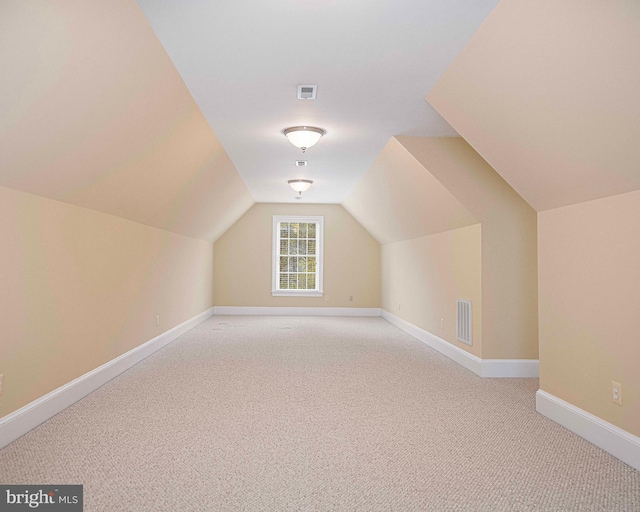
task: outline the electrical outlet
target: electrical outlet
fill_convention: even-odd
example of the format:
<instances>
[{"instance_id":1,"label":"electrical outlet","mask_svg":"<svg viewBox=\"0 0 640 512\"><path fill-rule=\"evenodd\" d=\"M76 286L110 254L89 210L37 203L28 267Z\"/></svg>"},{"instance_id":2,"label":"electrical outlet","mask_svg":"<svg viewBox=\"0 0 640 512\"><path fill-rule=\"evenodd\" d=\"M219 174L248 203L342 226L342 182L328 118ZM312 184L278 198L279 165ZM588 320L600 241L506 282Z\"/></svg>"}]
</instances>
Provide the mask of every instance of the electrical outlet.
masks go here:
<instances>
[{"instance_id":1,"label":"electrical outlet","mask_svg":"<svg viewBox=\"0 0 640 512\"><path fill-rule=\"evenodd\" d=\"M612 386L612 401L618 405L622 406L622 387L620 383L613 381L611 382Z\"/></svg>"},{"instance_id":2,"label":"electrical outlet","mask_svg":"<svg viewBox=\"0 0 640 512\"><path fill-rule=\"evenodd\" d=\"M440 327L440 328L444 328L444 318L441 318Z\"/></svg>"},{"instance_id":3,"label":"electrical outlet","mask_svg":"<svg viewBox=\"0 0 640 512\"><path fill-rule=\"evenodd\" d=\"M353 302L353 295L350 295L349 297L349 301L352 302Z\"/></svg>"},{"instance_id":4,"label":"electrical outlet","mask_svg":"<svg viewBox=\"0 0 640 512\"><path fill-rule=\"evenodd\" d=\"M401 303L398 303L398 311L402 310L401 309Z\"/></svg>"},{"instance_id":5,"label":"electrical outlet","mask_svg":"<svg viewBox=\"0 0 640 512\"><path fill-rule=\"evenodd\" d=\"M330 300L329 295L330 294L325 294L324 296L324 300L327 301L329 301Z\"/></svg>"},{"instance_id":6,"label":"electrical outlet","mask_svg":"<svg viewBox=\"0 0 640 512\"><path fill-rule=\"evenodd\" d=\"M3 392L3 379L4 375L2 374L0 374L0 396L2 396Z\"/></svg>"},{"instance_id":7,"label":"electrical outlet","mask_svg":"<svg viewBox=\"0 0 640 512\"><path fill-rule=\"evenodd\" d=\"M156 326L159 326L160 324L160 317L158 314L156 317Z\"/></svg>"}]
</instances>

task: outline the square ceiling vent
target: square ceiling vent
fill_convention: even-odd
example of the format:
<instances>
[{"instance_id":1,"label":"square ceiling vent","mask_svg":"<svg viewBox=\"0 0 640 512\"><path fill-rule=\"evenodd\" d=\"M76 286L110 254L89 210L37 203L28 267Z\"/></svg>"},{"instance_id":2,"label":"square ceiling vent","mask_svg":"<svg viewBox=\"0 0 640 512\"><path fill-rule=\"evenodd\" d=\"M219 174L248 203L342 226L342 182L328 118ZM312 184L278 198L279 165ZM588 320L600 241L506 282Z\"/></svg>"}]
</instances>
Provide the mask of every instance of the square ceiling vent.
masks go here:
<instances>
[{"instance_id":1,"label":"square ceiling vent","mask_svg":"<svg viewBox=\"0 0 640 512\"><path fill-rule=\"evenodd\" d=\"M315 100L317 93L317 85L298 85L298 92L297 99Z\"/></svg>"}]
</instances>

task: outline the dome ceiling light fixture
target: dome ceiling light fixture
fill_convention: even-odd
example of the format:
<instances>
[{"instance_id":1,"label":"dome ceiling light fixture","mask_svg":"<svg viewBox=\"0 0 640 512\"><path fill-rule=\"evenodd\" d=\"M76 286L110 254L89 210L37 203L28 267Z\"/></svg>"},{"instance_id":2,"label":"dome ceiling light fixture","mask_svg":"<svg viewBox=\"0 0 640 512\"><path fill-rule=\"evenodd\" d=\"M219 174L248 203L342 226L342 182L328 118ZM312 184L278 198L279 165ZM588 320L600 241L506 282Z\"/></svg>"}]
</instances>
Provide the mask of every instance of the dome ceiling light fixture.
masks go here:
<instances>
[{"instance_id":1,"label":"dome ceiling light fixture","mask_svg":"<svg viewBox=\"0 0 640 512\"><path fill-rule=\"evenodd\" d=\"M292 179L287 181L288 183L294 191L297 191L299 195L294 198L298 199L302 199L301 198L302 193L308 190L313 183L313 180L301 179Z\"/></svg>"},{"instance_id":2,"label":"dome ceiling light fixture","mask_svg":"<svg viewBox=\"0 0 640 512\"><path fill-rule=\"evenodd\" d=\"M304 153L306 149L315 145L326 132L326 131L320 128L308 126L297 126L288 128L283 131L284 134L293 145L301 149Z\"/></svg>"}]
</instances>

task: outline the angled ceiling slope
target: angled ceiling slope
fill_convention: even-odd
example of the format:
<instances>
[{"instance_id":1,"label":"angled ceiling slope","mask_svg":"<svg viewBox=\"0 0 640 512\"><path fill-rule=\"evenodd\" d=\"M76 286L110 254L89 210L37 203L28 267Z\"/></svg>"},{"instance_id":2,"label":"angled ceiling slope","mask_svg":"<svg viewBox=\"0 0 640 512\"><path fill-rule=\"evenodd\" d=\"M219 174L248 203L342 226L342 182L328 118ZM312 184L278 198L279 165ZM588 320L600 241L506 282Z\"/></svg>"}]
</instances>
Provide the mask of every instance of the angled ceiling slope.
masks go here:
<instances>
[{"instance_id":1,"label":"angled ceiling slope","mask_svg":"<svg viewBox=\"0 0 640 512\"><path fill-rule=\"evenodd\" d=\"M118 0L102 3L69 0L37 3L8 0L0 4L0 111L0 185L103 212L191 237L214 241L253 204L253 200L230 160L208 125L135 1Z\"/></svg>"},{"instance_id":2,"label":"angled ceiling slope","mask_svg":"<svg viewBox=\"0 0 640 512\"><path fill-rule=\"evenodd\" d=\"M640 3L636 0L583 2L579 0L556 1L546 0L533 2L502 0L427 96L427 100L509 183L530 204L539 211L640 189L640 65Z\"/></svg>"},{"instance_id":3,"label":"angled ceiling slope","mask_svg":"<svg viewBox=\"0 0 640 512\"><path fill-rule=\"evenodd\" d=\"M379 243L383 244L421 237L478 223L477 219L395 138L392 138L352 192L343 205Z\"/></svg>"}]
</instances>

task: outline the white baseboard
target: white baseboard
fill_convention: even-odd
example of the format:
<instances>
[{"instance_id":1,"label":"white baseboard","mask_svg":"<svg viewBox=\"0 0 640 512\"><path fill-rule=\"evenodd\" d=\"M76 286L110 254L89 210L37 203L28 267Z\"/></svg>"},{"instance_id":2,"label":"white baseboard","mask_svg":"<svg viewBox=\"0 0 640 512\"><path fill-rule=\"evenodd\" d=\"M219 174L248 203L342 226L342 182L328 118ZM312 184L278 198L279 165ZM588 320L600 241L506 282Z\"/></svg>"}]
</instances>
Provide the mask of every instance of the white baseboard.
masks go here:
<instances>
[{"instance_id":1,"label":"white baseboard","mask_svg":"<svg viewBox=\"0 0 640 512\"><path fill-rule=\"evenodd\" d=\"M482 359L482 377L499 378L539 378L539 360L525 359Z\"/></svg>"},{"instance_id":2,"label":"white baseboard","mask_svg":"<svg viewBox=\"0 0 640 512\"><path fill-rule=\"evenodd\" d=\"M379 308L347 308L325 307L251 307L229 306L214 306L214 315L240 315L263 316L337 316L360 317L378 317L381 313Z\"/></svg>"},{"instance_id":3,"label":"white baseboard","mask_svg":"<svg viewBox=\"0 0 640 512\"><path fill-rule=\"evenodd\" d=\"M188 331L214 314L214 307L205 311L116 358L60 387L6 416L0 419L0 448L2 448L97 389Z\"/></svg>"},{"instance_id":4,"label":"white baseboard","mask_svg":"<svg viewBox=\"0 0 640 512\"><path fill-rule=\"evenodd\" d=\"M478 375L482 375L482 359L459 348L432 334L392 314L385 310L382 310L381 315L384 319L420 341L453 360Z\"/></svg>"},{"instance_id":5,"label":"white baseboard","mask_svg":"<svg viewBox=\"0 0 640 512\"><path fill-rule=\"evenodd\" d=\"M380 314L383 318L407 333L468 369L481 377L494 378L510 377L529 378L537 378L539 374L539 360L501 359L482 359L442 339L435 335L396 316L383 309Z\"/></svg>"},{"instance_id":6,"label":"white baseboard","mask_svg":"<svg viewBox=\"0 0 640 512\"><path fill-rule=\"evenodd\" d=\"M568 429L634 468L640 471L640 438L549 393L539 389L536 394L536 411Z\"/></svg>"}]
</instances>

